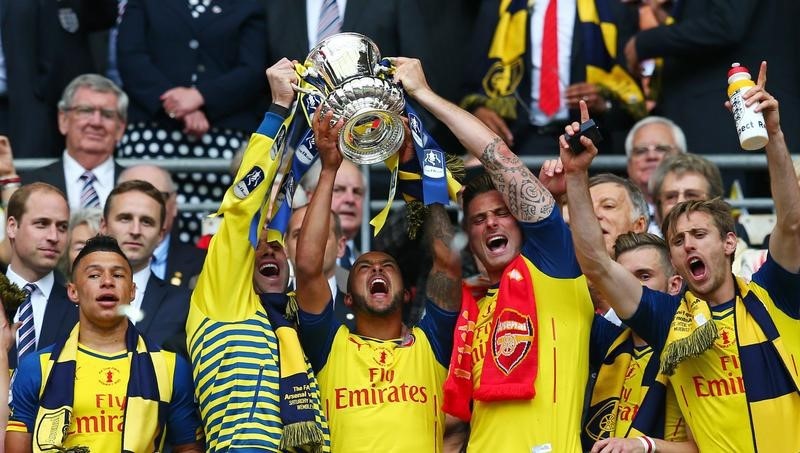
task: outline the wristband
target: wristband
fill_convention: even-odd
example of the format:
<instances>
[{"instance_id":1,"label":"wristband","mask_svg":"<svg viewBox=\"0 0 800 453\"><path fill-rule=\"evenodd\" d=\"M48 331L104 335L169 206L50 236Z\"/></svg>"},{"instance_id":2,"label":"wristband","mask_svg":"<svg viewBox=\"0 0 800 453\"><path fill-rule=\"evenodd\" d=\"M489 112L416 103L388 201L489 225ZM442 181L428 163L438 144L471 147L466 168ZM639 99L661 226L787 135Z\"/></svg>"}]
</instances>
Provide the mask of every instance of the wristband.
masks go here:
<instances>
[{"instance_id":1,"label":"wristband","mask_svg":"<svg viewBox=\"0 0 800 453\"><path fill-rule=\"evenodd\" d=\"M656 447L655 443L653 439L647 436L640 436L642 437L638 437L638 439L642 444L644 448L645 453L655 453L656 451Z\"/></svg>"}]
</instances>

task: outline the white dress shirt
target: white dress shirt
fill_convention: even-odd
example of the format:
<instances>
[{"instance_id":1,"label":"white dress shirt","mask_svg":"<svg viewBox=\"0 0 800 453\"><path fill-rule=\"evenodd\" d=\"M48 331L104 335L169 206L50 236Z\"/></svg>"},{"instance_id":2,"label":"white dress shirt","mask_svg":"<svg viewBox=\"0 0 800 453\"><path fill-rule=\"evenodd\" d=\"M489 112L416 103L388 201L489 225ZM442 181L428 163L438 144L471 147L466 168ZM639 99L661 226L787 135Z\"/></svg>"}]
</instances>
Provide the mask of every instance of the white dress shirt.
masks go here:
<instances>
[{"instance_id":1,"label":"white dress shirt","mask_svg":"<svg viewBox=\"0 0 800 453\"><path fill-rule=\"evenodd\" d=\"M145 295L146 287L152 272L151 271L150 266L146 266L145 268L133 274L133 280L136 285L136 290L134 299L130 306L140 311L142 307L142 302ZM147 316L146 312L144 316Z\"/></svg>"},{"instance_id":2,"label":"white dress shirt","mask_svg":"<svg viewBox=\"0 0 800 453\"><path fill-rule=\"evenodd\" d=\"M80 208L80 201L81 193L84 183L79 178L88 170L83 167L64 150L63 157L63 164L67 195L70 209L73 213ZM109 194L114 187L114 159L110 156L102 163L91 170L96 179L92 184L99 198L100 206L103 207Z\"/></svg>"},{"instance_id":3,"label":"white dress shirt","mask_svg":"<svg viewBox=\"0 0 800 453\"><path fill-rule=\"evenodd\" d=\"M6 274L10 282L15 284L21 289L28 283L36 283L37 289L31 293L31 297L36 343L38 345L39 340L48 299L49 299L55 280L54 275L52 271L36 282L29 282L14 272L9 264ZM20 311L18 310L13 321L20 322ZM19 330L16 339L19 340Z\"/></svg>"}]
</instances>

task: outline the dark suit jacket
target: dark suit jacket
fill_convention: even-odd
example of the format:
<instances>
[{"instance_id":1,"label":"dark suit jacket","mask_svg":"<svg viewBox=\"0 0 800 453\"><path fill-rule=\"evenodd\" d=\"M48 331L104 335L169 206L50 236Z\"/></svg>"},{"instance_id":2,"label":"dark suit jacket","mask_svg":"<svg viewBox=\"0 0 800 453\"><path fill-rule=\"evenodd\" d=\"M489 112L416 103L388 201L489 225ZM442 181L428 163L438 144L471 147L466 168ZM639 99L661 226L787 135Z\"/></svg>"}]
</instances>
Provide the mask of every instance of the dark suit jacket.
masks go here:
<instances>
[{"instance_id":1,"label":"dark suit jacket","mask_svg":"<svg viewBox=\"0 0 800 453\"><path fill-rule=\"evenodd\" d=\"M177 234L172 234L170 240L169 247L167 253L167 265L165 275L165 281L174 286L178 286L188 289L192 289L197 277L202 269L207 251L198 248L192 245L179 242Z\"/></svg>"},{"instance_id":2,"label":"dark suit jacket","mask_svg":"<svg viewBox=\"0 0 800 453\"><path fill-rule=\"evenodd\" d=\"M469 93L482 92L482 81L486 73L486 57L491 44L498 19L498 0L483 0L477 18L471 46L473 50L469 74L466 78ZM531 69L532 53L539 50L531 48L530 25L531 13L526 28L526 52L523 58L524 72L516 92L517 98L517 119L508 125L515 136L516 151L520 154L537 151L524 149L519 139L529 133L531 128L528 111L531 100ZM603 132L604 140L600 146L601 151L606 150L624 154L624 138L634 121L627 113L616 105L609 112L595 118ZM623 52L624 45L638 26L638 13L635 7L616 1L609 2L618 32L617 41L618 62L624 67ZM586 63L584 39L580 21L576 12L571 48L570 71L569 80L564 83L569 85L586 81ZM579 119L579 111L569 111L569 120ZM558 147L554 141L553 148ZM613 105L617 103L611 99Z\"/></svg>"},{"instance_id":3,"label":"dark suit jacket","mask_svg":"<svg viewBox=\"0 0 800 453\"><path fill-rule=\"evenodd\" d=\"M119 71L125 88L131 99L129 122L151 120L181 130L182 123L168 118L159 98L165 91L178 86L195 86L202 94L205 100L204 111L211 125L249 131L254 130L259 124L266 87L264 72L266 66L266 45L264 39L264 6L259 0L244 0L220 2L196 19L192 17L186 1L129 0L119 28L117 49ZM191 80L194 73L196 81Z\"/></svg>"},{"instance_id":4,"label":"dark suit jacket","mask_svg":"<svg viewBox=\"0 0 800 453\"><path fill-rule=\"evenodd\" d=\"M188 313L190 294L188 290L170 285L155 276L151 275L145 290L141 308L144 313L144 318L135 325L138 331L157 345L161 345L177 336L181 335L185 330L185 325Z\"/></svg>"},{"instance_id":5,"label":"dark suit jacket","mask_svg":"<svg viewBox=\"0 0 800 453\"><path fill-rule=\"evenodd\" d=\"M63 166L63 158L43 167L25 172L21 172L21 177L24 184L36 182L43 182L54 186L60 189L66 196L66 184ZM115 162L114 165L114 181L117 181L120 174L125 168Z\"/></svg>"},{"instance_id":6,"label":"dark suit jacket","mask_svg":"<svg viewBox=\"0 0 800 453\"><path fill-rule=\"evenodd\" d=\"M722 105L727 98L727 73L732 63L738 62L747 67L755 81L761 60L768 60L769 71L766 89L780 101L782 130L790 150L800 144L800 29L797 25L797 19L800 15L800 3L795 1L719 0L681 0L675 13L675 24L640 32L636 36L636 47L639 59L664 56L662 89L656 112L673 120L684 130L690 152L704 154L741 152L732 116ZM754 196L769 196L767 179L745 186L745 191ZM743 173L729 170L723 171L723 177L728 181L733 173Z\"/></svg>"},{"instance_id":7,"label":"dark suit jacket","mask_svg":"<svg viewBox=\"0 0 800 453\"><path fill-rule=\"evenodd\" d=\"M114 25L117 15L117 0L1 0L0 5L0 23L7 75L10 116L9 134L15 157L19 158L42 157L56 157L63 149L63 140L57 126L57 104L63 90L72 79L84 73L95 72L88 41L89 32L106 29Z\"/></svg>"},{"instance_id":8,"label":"dark suit jacket","mask_svg":"<svg viewBox=\"0 0 800 453\"><path fill-rule=\"evenodd\" d=\"M78 321L79 317L77 305L68 299L65 285L62 279L57 275L48 300L40 332L39 338L37 338L37 350L44 348L55 343L58 339L68 336L72 329ZM15 369L17 365L17 360L16 343L9 353L9 369Z\"/></svg>"}]
</instances>

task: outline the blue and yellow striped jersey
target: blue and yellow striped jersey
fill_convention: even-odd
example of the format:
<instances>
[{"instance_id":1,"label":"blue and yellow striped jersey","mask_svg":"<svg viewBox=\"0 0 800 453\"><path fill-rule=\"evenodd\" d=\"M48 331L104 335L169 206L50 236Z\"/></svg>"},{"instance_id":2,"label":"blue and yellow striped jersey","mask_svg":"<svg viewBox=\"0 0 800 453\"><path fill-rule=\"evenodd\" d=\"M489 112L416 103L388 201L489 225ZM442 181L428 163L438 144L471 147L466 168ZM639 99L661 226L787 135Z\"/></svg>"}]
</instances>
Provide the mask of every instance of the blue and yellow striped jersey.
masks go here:
<instances>
[{"instance_id":1,"label":"blue and yellow striped jersey","mask_svg":"<svg viewBox=\"0 0 800 453\"><path fill-rule=\"evenodd\" d=\"M224 216L219 229L211 242L205 264L193 293L186 327L188 348L191 359L195 389L206 434L207 452L237 450L278 451L283 431L280 415L278 350L276 337L259 297L254 290L252 275L259 233L263 227L265 206L276 167L274 163L278 154L273 146L273 139L284 119L274 113L267 113L258 131L252 135L234 184L226 193L218 214ZM327 426L321 413L317 417L324 428L328 445Z\"/></svg>"}]
</instances>

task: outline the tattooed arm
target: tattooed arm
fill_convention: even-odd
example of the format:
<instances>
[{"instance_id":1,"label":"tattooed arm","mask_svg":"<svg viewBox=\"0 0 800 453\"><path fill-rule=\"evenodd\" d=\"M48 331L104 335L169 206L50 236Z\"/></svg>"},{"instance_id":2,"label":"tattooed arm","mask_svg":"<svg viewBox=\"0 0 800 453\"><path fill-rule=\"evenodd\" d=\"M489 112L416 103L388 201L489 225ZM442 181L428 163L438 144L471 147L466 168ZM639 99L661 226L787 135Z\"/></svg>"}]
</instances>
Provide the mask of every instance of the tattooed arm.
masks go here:
<instances>
[{"instance_id":1,"label":"tattooed arm","mask_svg":"<svg viewBox=\"0 0 800 453\"><path fill-rule=\"evenodd\" d=\"M460 310L461 304L461 288L460 284L461 276L460 256L456 251L451 249L454 233L454 229L443 205L437 203L428 206L425 227L426 242L430 244L433 257L433 264L427 280L426 295L430 300L442 309L453 312Z\"/></svg>"},{"instance_id":2,"label":"tattooed arm","mask_svg":"<svg viewBox=\"0 0 800 453\"><path fill-rule=\"evenodd\" d=\"M524 222L536 222L549 216L555 205L555 201L550 193L512 151L507 146L502 139L471 114L439 96L428 86L419 60L397 57L393 60L396 66L395 79L400 82L407 93L447 126L470 153L481 161L515 218Z\"/></svg>"}]
</instances>

